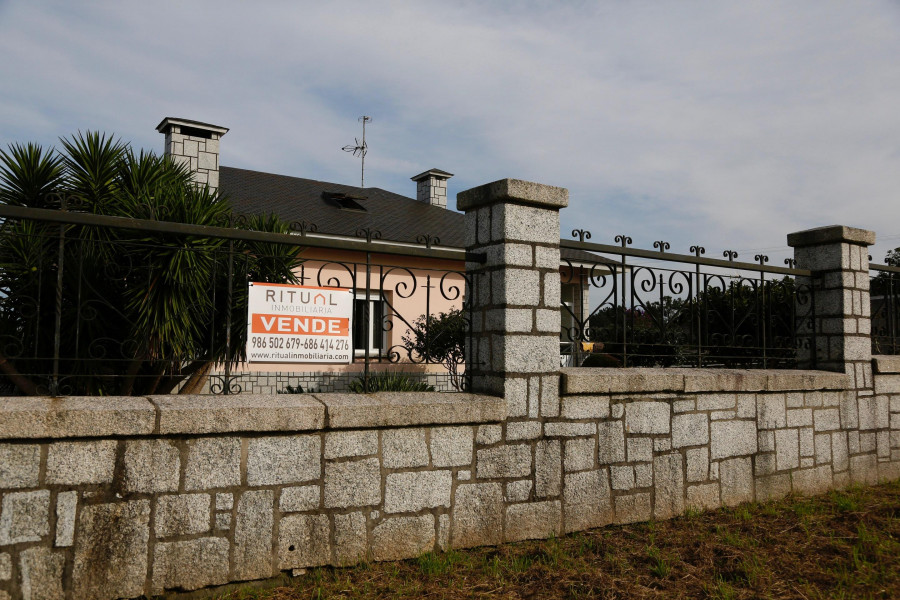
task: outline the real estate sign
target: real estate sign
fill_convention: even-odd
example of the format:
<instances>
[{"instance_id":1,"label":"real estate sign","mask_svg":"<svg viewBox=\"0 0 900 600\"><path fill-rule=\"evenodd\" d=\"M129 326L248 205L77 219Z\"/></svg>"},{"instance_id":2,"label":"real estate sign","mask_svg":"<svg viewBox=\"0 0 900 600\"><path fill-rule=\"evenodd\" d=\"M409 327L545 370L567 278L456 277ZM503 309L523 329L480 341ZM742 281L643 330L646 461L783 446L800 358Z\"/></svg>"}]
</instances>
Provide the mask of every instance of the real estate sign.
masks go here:
<instances>
[{"instance_id":1,"label":"real estate sign","mask_svg":"<svg viewBox=\"0 0 900 600\"><path fill-rule=\"evenodd\" d=\"M247 352L248 362L305 363L350 363L353 355L351 336L352 329L353 293L350 289L250 282L249 287Z\"/></svg>"}]
</instances>

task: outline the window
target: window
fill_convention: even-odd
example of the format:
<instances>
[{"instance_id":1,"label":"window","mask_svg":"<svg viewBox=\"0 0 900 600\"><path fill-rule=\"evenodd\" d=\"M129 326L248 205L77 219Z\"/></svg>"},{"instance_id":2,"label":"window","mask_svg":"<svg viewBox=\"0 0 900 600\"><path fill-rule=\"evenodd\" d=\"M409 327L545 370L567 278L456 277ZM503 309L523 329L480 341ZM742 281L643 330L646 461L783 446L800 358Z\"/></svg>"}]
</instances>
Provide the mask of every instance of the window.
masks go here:
<instances>
[{"instance_id":1,"label":"window","mask_svg":"<svg viewBox=\"0 0 900 600\"><path fill-rule=\"evenodd\" d=\"M387 332L385 331L386 303L381 297L380 292L376 291L357 293L355 300L354 309L353 343L356 356L364 356L367 346L370 356L378 356L382 355L386 347Z\"/></svg>"},{"instance_id":2,"label":"window","mask_svg":"<svg viewBox=\"0 0 900 600\"><path fill-rule=\"evenodd\" d=\"M366 200L366 198L358 196L352 196L338 192L323 192L323 198L342 210L354 212L367 212L367 209L357 201L359 200Z\"/></svg>"}]
</instances>

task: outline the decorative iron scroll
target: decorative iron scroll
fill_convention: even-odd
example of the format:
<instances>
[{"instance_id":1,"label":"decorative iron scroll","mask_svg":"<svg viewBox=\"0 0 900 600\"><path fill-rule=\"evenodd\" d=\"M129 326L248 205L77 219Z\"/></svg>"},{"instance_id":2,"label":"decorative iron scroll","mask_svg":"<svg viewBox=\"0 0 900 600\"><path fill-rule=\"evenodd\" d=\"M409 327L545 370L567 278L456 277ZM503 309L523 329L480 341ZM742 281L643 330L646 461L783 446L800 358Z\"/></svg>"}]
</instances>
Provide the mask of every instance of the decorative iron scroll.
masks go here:
<instances>
[{"instance_id":1,"label":"decorative iron scroll","mask_svg":"<svg viewBox=\"0 0 900 600\"><path fill-rule=\"evenodd\" d=\"M671 245L661 240L653 243L654 249L668 261L684 259L662 265L634 262L633 253L653 259L648 251L633 251L608 257L564 259L562 272L563 300L562 304L561 363L570 366L678 366L747 368L783 368L796 366L798 353L808 354L813 337L814 315L809 278L799 281L792 277L772 275L765 255L755 255L759 271L750 272L704 266L700 256L707 251L700 245L691 246L692 257L666 254ZM624 249L632 242L627 235L617 235L614 241ZM737 259L737 251L727 250L722 254L730 263ZM582 241L586 236L584 231L572 231Z\"/></svg>"},{"instance_id":2,"label":"decorative iron scroll","mask_svg":"<svg viewBox=\"0 0 900 600\"><path fill-rule=\"evenodd\" d=\"M900 354L900 272L883 267L874 266L870 267L874 272L870 280L871 324L872 354L877 355L895 355Z\"/></svg>"}]
</instances>

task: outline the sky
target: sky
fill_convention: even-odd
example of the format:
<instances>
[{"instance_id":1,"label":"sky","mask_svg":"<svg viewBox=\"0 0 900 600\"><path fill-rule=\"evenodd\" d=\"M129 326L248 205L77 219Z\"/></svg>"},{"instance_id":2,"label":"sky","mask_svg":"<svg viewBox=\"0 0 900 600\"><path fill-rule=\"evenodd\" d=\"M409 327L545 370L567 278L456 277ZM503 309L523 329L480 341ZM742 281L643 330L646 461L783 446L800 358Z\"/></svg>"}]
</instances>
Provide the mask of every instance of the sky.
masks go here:
<instances>
[{"instance_id":1,"label":"sky","mask_svg":"<svg viewBox=\"0 0 900 600\"><path fill-rule=\"evenodd\" d=\"M48 146L80 130L112 132L137 147L161 151L164 141L154 128L167 115L229 127L220 149L223 165L354 185L359 183L360 161L340 149L361 135L360 115L373 117L367 128L366 185L414 197L415 185L409 178L432 167L450 171L450 207L459 191L507 177L566 187L571 201L561 214L563 238L575 228L591 230L593 242L611 243L617 234L631 235L634 247L652 248L654 240L669 241L672 252L687 253L690 245L702 244L712 258L731 248L745 261L762 252L778 267L790 253L786 233L835 223L876 230L879 242L870 252L877 263L900 242L900 1L649 2L297 1L84 1L0 0L0 147L31 140Z\"/></svg>"}]
</instances>

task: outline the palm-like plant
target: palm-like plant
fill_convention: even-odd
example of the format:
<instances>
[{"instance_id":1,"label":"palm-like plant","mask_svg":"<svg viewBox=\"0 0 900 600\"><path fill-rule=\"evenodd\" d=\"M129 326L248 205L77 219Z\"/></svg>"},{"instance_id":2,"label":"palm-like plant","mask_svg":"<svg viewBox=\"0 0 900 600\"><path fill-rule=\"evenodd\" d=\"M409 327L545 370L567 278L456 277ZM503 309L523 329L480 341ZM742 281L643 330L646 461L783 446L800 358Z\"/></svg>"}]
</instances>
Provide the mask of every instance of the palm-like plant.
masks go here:
<instances>
[{"instance_id":1,"label":"palm-like plant","mask_svg":"<svg viewBox=\"0 0 900 600\"><path fill-rule=\"evenodd\" d=\"M243 360L247 281L293 282L298 259L296 247L225 240L217 238L88 226L47 224L24 220L0 222L0 373L25 395L44 391L57 343L60 390L74 394L135 394L168 393L186 380L183 391L197 391L213 363ZM134 153L129 146L110 136L90 132L63 139L60 153L31 144L10 146L7 153L0 149L0 203L202 225L227 225L286 233L288 226L272 216L237 224L225 199L196 184L185 167L151 153ZM229 337L223 329L227 321L234 325Z\"/></svg>"},{"instance_id":2,"label":"palm-like plant","mask_svg":"<svg viewBox=\"0 0 900 600\"><path fill-rule=\"evenodd\" d=\"M37 208L46 208L62 181L62 158L38 145L29 143L24 145L16 144L9 145L9 153L0 150L0 203Z\"/></svg>"}]
</instances>

